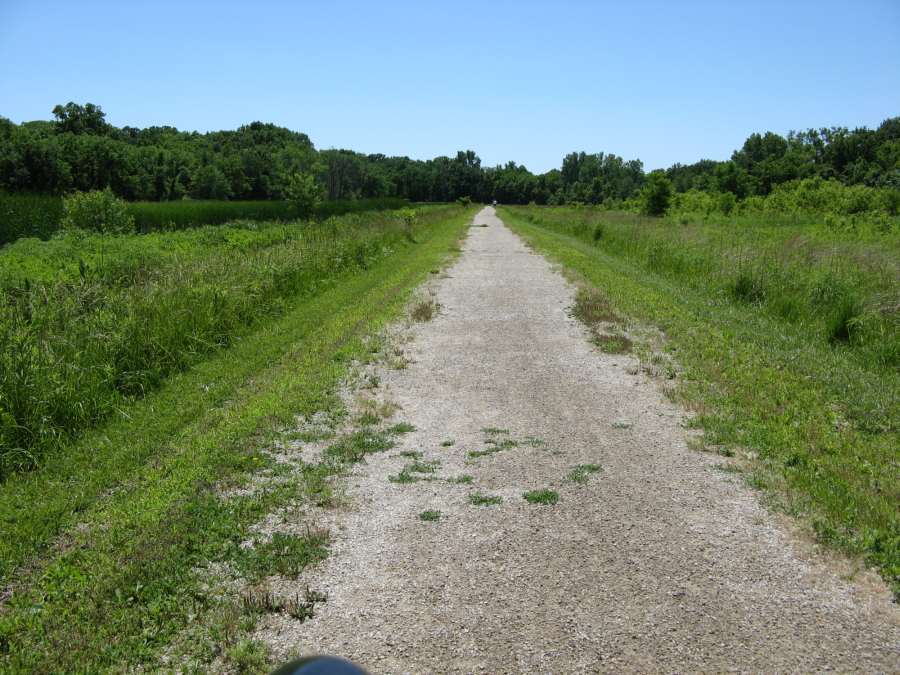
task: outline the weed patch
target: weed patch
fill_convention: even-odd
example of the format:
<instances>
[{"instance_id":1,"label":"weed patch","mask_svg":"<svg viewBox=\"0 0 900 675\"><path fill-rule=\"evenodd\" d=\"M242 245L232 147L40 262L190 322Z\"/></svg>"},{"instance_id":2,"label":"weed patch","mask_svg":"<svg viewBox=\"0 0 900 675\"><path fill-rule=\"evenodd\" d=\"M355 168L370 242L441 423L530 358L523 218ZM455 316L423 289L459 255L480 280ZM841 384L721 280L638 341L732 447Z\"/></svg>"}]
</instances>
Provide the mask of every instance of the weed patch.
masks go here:
<instances>
[{"instance_id":1,"label":"weed patch","mask_svg":"<svg viewBox=\"0 0 900 675\"><path fill-rule=\"evenodd\" d=\"M547 488L524 492L522 497L528 502L532 504L547 505L553 505L559 502L559 494L556 492Z\"/></svg>"},{"instance_id":2,"label":"weed patch","mask_svg":"<svg viewBox=\"0 0 900 675\"><path fill-rule=\"evenodd\" d=\"M424 510L419 515L420 520L428 522L434 522L440 520L442 515L440 511L436 510Z\"/></svg>"},{"instance_id":3,"label":"weed patch","mask_svg":"<svg viewBox=\"0 0 900 675\"><path fill-rule=\"evenodd\" d=\"M591 474L598 472L602 469L598 464L582 464L575 467L567 474L567 478L569 481L582 484L587 482Z\"/></svg>"},{"instance_id":4,"label":"weed patch","mask_svg":"<svg viewBox=\"0 0 900 675\"><path fill-rule=\"evenodd\" d=\"M242 572L250 579L258 579L276 574L294 579L306 566L327 558L329 538L327 532L311 532L305 536L290 535L276 532L269 541L243 549L237 557L237 563Z\"/></svg>"},{"instance_id":5,"label":"weed patch","mask_svg":"<svg viewBox=\"0 0 900 675\"><path fill-rule=\"evenodd\" d=\"M468 500L471 505L479 507L497 505L502 502L502 496L496 496L488 495L481 493L474 493L469 495Z\"/></svg>"}]
</instances>

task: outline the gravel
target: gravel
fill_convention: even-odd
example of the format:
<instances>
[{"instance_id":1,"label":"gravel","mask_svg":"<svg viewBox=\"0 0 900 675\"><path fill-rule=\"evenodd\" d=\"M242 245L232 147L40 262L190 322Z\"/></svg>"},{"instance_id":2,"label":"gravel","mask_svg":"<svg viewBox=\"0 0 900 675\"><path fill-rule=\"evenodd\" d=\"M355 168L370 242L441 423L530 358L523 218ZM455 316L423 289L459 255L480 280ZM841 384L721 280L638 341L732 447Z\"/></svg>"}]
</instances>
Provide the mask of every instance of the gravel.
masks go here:
<instances>
[{"instance_id":1,"label":"gravel","mask_svg":"<svg viewBox=\"0 0 900 675\"><path fill-rule=\"evenodd\" d=\"M900 670L900 612L881 583L868 571L846 581L837 562L820 555L787 524L766 511L740 479L714 468L722 458L687 449L686 413L667 400L629 356L602 354L590 345L584 328L569 315L574 289L485 208L477 217L458 261L430 288L441 308L434 320L412 327L414 340L404 347L411 361L405 370L381 369L378 395L402 406L393 420L413 423L417 431L401 436L397 449L371 457L354 471L346 490L351 507L331 513L332 556L280 592L312 587L329 594L314 618L303 623L278 614L264 618L257 634L277 655L323 653L345 656L374 672L539 672L685 670ZM475 476L471 485L435 479L402 485L388 480L408 462L402 450L421 450L424 461L440 461L435 477ZM522 493L548 487L561 495L556 505L528 504ZM581 485L565 478L579 463L601 466ZM475 507L467 499L474 492L504 497L500 505ZM473 459L466 453L496 446L507 438L519 444ZM440 510L440 521L426 523L417 516L424 510ZM482 431L491 427L508 430L508 434Z\"/></svg>"}]
</instances>

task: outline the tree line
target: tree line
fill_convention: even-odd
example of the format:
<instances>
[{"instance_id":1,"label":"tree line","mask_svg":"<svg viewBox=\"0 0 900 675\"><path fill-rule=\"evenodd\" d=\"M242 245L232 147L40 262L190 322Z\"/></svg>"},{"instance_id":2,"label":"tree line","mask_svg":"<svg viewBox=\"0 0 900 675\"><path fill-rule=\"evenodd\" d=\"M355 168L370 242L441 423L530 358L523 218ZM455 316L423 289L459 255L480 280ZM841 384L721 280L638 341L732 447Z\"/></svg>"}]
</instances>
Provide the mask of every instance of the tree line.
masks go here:
<instances>
[{"instance_id":1,"label":"tree line","mask_svg":"<svg viewBox=\"0 0 900 675\"><path fill-rule=\"evenodd\" d=\"M646 174L640 159L626 160L614 154L574 152L563 157L561 167L539 175L512 161L500 166L484 166L473 150L459 151L455 156L421 160L336 149L317 150L306 134L258 121L233 130L204 133L180 131L170 126L139 128L112 126L99 105L70 103L53 108L53 119L16 124L0 116L0 191L59 194L108 188L126 200L167 201L185 198L252 200L284 199L313 185L328 200L395 197L416 201L448 202L467 197L479 201L549 204L583 203L615 206L637 197L645 186L658 191L730 193L737 199L768 195L780 184L812 178L880 188L900 189L900 117L888 118L876 129L838 127L789 133L787 137L770 132L751 135L728 161L705 160Z\"/></svg>"}]
</instances>

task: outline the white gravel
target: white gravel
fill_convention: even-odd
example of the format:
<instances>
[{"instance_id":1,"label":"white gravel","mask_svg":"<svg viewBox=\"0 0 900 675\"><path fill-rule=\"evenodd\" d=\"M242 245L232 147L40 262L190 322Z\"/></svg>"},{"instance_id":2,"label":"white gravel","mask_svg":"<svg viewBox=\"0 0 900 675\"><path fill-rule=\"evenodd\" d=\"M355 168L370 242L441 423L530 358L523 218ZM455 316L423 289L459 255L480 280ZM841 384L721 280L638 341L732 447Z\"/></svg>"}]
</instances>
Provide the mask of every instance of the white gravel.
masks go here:
<instances>
[{"instance_id":1,"label":"white gravel","mask_svg":"<svg viewBox=\"0 0 900 675\"><path fill-rule=\"evenodd\" d=\"M396 450L373 456L355 471L346 492L352 507L332 514L333 555L295 583L329 593L314 619L302 624L283 615L267 616L257 633L278 655L328 653L348 657L373 672L521 672L723 670L827 670L900 671L900 613L881 584L843 581L834 564L816 555L758 504L756 495L735 478L713 468L722 459L687 449L683 412L662 396L656 383L636 371L632 357L601 355L586 341L584 328L568 315L574 289L485 208L475 219L490 226L471 230L460 259L433 287L442 311L433 321L416 327L414 341L405 347L412 361L406 370L381 370L380 395L401 405L394 419L416 425ZM388 481L406 462L399 450L420 450L427 460L441 460L438 476L474 475L473 485L434 481L403 485ZM477 459L467 459L466 452L486 448L484 427L508 428L510 439L542 439L547 447L524 445ZM522 499L522 491L548 486L560 492L556 506L532 506ZM572 467L587 462L602 465L582 486L564 479ZM466 498L475 491L504 496L500 506L474 507ZM428 508L442 511L440 522L421 522L417 515Z\"/></svg>"}]
</instances>

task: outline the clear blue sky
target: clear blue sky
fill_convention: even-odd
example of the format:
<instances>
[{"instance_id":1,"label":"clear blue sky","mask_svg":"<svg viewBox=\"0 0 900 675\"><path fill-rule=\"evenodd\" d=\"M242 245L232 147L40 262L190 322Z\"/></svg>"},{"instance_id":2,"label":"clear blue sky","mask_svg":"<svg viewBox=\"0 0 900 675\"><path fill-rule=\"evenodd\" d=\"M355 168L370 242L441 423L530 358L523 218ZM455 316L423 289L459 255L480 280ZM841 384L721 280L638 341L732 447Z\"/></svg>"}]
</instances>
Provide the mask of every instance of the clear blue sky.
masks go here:
<instances>
[{"instance_id":1,"label":"clear blue sky","mask_svg":"<svg viewBox=\"0 0 900 675\"><path fill-rule=\"evenodd\" d=\"M648 169L705 158L724 159L752 132L826 126L875 126L886 117L900 114L900 0L737 2L548 2L427 2L363 2L183 1L131 2L0 0L0 114L16 121L50 118L53 105L70 101L99 103L116 126L172 125L188 130L230 129L254 120L268 121L310 134L315 145L427 158L471 147L490 165L514 159L536 172L559 166L562 156L571 150L604 151L642 159Z\"/></svg>"}]
</instances>

